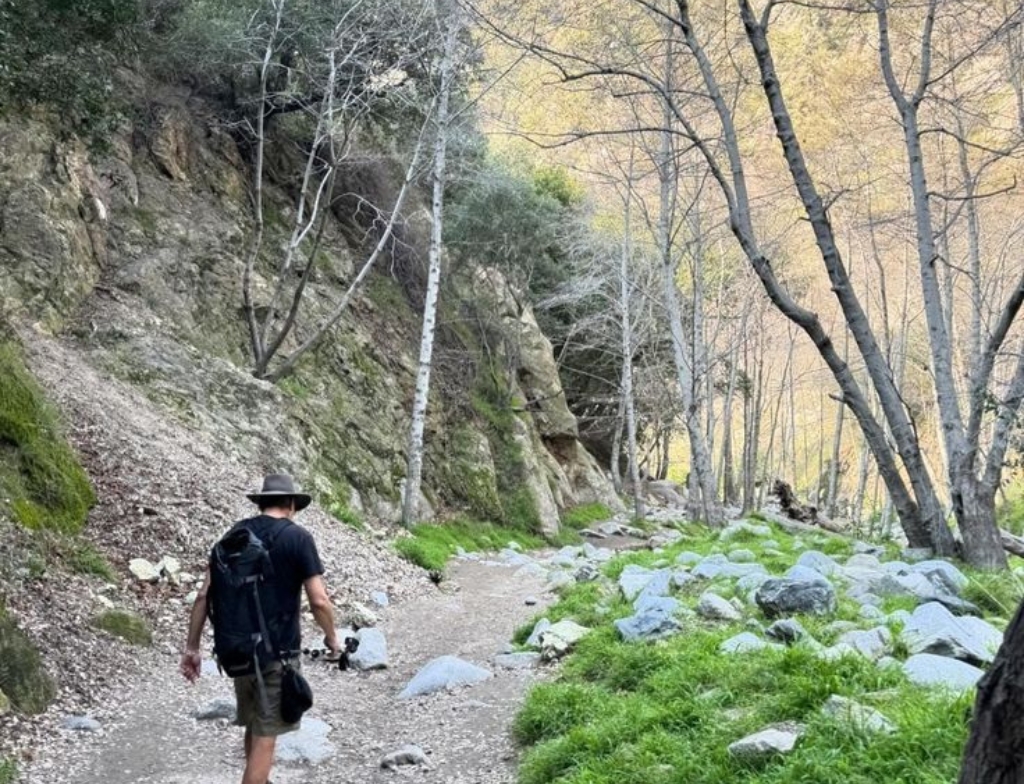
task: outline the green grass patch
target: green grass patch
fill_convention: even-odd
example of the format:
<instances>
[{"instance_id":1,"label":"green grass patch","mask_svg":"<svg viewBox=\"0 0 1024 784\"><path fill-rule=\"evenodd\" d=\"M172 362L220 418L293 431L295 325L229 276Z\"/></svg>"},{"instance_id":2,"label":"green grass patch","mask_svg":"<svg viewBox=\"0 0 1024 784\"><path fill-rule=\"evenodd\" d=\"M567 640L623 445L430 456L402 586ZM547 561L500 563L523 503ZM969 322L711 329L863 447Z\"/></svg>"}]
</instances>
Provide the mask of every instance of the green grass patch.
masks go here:
<instances>
[{"instance_id":1,"label":"green grass patch","mask_svg":"<svg viewBox=\"0 0 1024 784\"><path fill-rule=\"evenodd\" d=\"M883 781L905 784L950 784L957 776L972 696L956 697L911 686L899 668L883 668L857 655L824 662L807 646L772 649L746 655L721 655L721 642L745 629L745 622L719 625L688 619L683 634L652 644L626 644L620 640L611 620L632 613L626 601L596 584L572 585L544 615L554 621L568 617L594 629L564 662L557 680L533 687L513 726L515 737L525 748L519 771L519 784L807 784L873 784ZM716 534L686 527L683 540L659 553L625 553L606 566L605 573L615 579L628 562L653 567L687 549L703 555L742 547L754 551L764 564L759 536L718 542ZM808 729L791 754L754 762L735 760L726 752L729 744L772 723L801 722ZM848 697L880 710L898 729L891 735L867 736L822 714L821 707L832 694ZM825 618L800 617L801 624L820 642L833 642L838 632L825 632L836 620L850 620L864 628L858 604L841 595L837 612ZM850 552L824 537L801 537L806 546L840 556ZM1013 597L1001 580L975 587L995 596L992 607L1004 605ZM675 595L690 606L709 583L704 582ZM772 537L783 550L792 550L793 536L773 528ZM534 623L518 628L514 642L523 643ZM794 563L796 552L779 564L780 572ZM725 582L711 584L722 596L729 593ZM902 608L901 600L891 600L889 610ZM754 609L747 613L765 622Z\"/></svg>"},{"instance_id":2,"label":"green grass patch","mask_svg":"<svg viewBox=\"0 0 1024 784\"><path fill-rule=\"evenodd\" d=\"M15 520L27 528L51 530L72 534L80 531L95 497L87 476L60 431L56 413L46 400L43 392L27 370L20 350L13 342L0 339L0 499L10 499L9 511Z\"/></svg>"},{"instance_id":3,"label":"green grass patch","mask_svg":"<svg viewBox=\"0 0 1024 784\"><path fill-rule=\"evenodd\" d=\"M970 581L963 592L963 597L977 605L985 614L993 614L1007 621L1012 617L1024 597L1024 583L1019 576L1010 571L998 572L985 572L967 567L962 569Z\"/></svg>"},{"instance_id":4,"label":"green grass patch","mask_svg":"<svg viewBox=\"0 0 1024 784\"><path fill-rule=\"evenodd\" d=\"M586 528L593 524L610 520L614 515L606 505L599 503L592 503L575 507L564 512L562 516L562 525L577 530Z\"/></svg>"},{"instance_id":5,"label":"green grass patch","mask_svg":"<svg viewBox=\"0 0 1024 784\"><path fill-rule=\"evenodd\" d=\"M546 544L539 536L523 531L488 523L459 519L439 524L418 524L411 529L411 536L396 540L394 546L400 555L415 564L431 571L442 571L449 559L461 548L467 552L492 551L504 548L511 542L516 542L524 549L538 549Z\"/></svg>"},{"instance_id":6,"label":"green grass patch","mask_svg":"<svg viewBox=\"0 0 1024 784\"><path fill-rule=\"evenodd\" d=\"M66 557L66 561L69 567L74 571L81 574L96 576L108 582L115 582L117 578L113 568L107 559L88 542L76 541L72 545Z\"/></svg>"},{"instance_id":7,"label":"green grass patch","mask_svg":"<svg viewBox=\"0 0 1024 784\"><path fill-rule=\"evenodd\" d=\"M54 698L56 691L55 685L43 667L42 661L38 651L32 642L21 630L0 604L0 691L7 695L13 708L19 712L31 714L42 712Z\"/></svg>"},{"instance_id":8,"label":"green grass patch","mask_svg":"<svg viewBox=\"0 0 1024 784\"><path fill-rule=\"evenodd\" d=\"M0 784L12 784L16 781L18 773L16 764L12 760L6 759L0 759Z\"/></svg>"},{"instance_id":9,"label":"green grass patch","mask_svg":"<svg viewBox=\"0 0 1024 784\"><path fill-rule=\"evenodd\" d=\"M148 625L143 619L131 613L114 610L109 610L96 617L93 621L94 626L115 636L133 645L146 646L152 644L152 634Z\"/></svg>"}]
</instances>

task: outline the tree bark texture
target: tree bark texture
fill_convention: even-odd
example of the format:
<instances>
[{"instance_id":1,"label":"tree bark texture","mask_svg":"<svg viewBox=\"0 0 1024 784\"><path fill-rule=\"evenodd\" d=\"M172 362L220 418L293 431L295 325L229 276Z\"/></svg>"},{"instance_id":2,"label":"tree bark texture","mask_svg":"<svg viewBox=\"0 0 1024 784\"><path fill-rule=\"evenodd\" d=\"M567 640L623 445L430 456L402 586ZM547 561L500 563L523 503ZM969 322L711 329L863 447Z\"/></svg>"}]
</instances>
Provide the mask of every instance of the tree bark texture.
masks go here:
<instances>
[{"instance_id":1,"label":"tree bark texture","mask_svg":"<svg viewBox=\"0 0 1024 784\"><path fill-rule=\"evenodd\" d=\"M1021 784L1024 780L1024 699L1024 604L1021 605L1005 633L1003 643L988 671L978 685L969 737L965 749L958 784Z\"/></svg>"}]
</instances>

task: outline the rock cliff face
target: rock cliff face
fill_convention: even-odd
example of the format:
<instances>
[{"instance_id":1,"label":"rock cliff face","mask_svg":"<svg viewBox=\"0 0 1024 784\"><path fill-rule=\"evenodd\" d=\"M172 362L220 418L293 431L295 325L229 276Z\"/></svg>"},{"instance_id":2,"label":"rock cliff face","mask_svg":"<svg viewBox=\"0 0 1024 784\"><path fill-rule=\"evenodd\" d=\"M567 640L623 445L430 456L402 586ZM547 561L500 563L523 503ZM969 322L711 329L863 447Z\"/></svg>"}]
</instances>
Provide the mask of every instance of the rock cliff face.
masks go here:
<instances>
[{"instance_id":1,"label":"rock cliff face","mask_svg":"<svg viewBox=\"0 0 1024 784\"><path fill-rule=\"evenodd\" d=\"M0 120L0 307L21 326L55 334L100 374L131 382L172 418L204 432L228 455L260 470L285 469L304 476L326 508L391 521L398 516L419 327L411 293L381 264L332 334L277 386L251 376L241 306L241 276L250 228L246 165L235 141L203 106L163 91L100 154L90 153L78 141L58 139L44 122L20 118ZM595 500L620 508L609 481L577 439L576 421L566 406L551 348L530 312L497 272L479 269L462 272L445 293L447 311L455 317L439 364L428 424L423 510L465 510L479 517L529 523L551 533L558 529L560 510ZM327 226L321 263L305 299L297 333L300 339L337 300L359 257L341 220ZM291 209L285 181L271 189L267 246L282 243ZM257 268L256 296L269 300L268 268Z\"/></svg>"}]
</instances>

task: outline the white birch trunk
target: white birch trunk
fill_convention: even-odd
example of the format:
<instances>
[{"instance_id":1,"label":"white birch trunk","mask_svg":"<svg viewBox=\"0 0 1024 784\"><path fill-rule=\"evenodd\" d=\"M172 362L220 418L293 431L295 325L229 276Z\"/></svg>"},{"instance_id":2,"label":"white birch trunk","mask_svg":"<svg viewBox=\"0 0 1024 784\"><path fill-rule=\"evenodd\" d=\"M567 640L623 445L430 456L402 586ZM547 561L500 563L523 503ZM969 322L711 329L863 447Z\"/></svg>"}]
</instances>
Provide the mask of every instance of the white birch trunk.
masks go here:
<instances>
[{"instance_id":1,"label":"white birch trunk","mask_svg":"<svg viewBox=\"0 0 1024 784\"><path fill-rule=\"evenodd\" d=\"M448 10L439 12L439 17L446 27L440 77L440 89L437 106L432 185L432 220L429 253L429 268L424 308L417 378L410 430L406 478L402 509L402 523L408 528L415 523L419 513L418 504L421 489L425 423L429 394L438 300L442 267L443 215L449 127L449 105L455 71L455 52L459 29L457 5Z\"/></svg>"},{"instance_id":2,"label":"white birch trunk","mask_svg":"<svg viewBox=\"0 0 1024 784\"><path fill-rule=\"evenodd\" d=\"M627 435L628 469L632 485L635 519L642 520L646 517L644 493L645 485L641 485L637 455L637 426L633 393L633 338L630 301L632 290L630 265L632 252L631 217L633 165L631 159L624 211L624 231L619 272L619 302L621 322L621 337L622 365L621 384Z\"/></svg>"}]
</instances>

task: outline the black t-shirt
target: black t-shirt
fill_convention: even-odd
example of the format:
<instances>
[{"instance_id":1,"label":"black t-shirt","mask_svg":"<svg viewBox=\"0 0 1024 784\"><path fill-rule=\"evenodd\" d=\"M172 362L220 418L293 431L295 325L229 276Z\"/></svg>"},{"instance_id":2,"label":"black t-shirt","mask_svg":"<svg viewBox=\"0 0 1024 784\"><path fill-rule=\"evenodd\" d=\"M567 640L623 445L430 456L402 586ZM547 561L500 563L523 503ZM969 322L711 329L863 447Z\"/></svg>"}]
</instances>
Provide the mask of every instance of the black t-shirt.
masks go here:
<instances>
[{"instance_id":1,"label":"black t-shirt","mask_svg":"<svg viewBox=\"0 0 1024 784\"><path fill-rule=\"evenodd\" d=\"M278 645L285 651L297 651L301 649L300 617L302 588L305 581L311 577L324 574L324 570L312 535L306 530L293 522L265 515L239 521L235 527L247 527L268 546L273 572L260 586L261 596L266 592L269 600L265 604L282 609L282 615L277 626ZM276 538L273 533L279 528Z\"/></svg>"}]
</instances>

